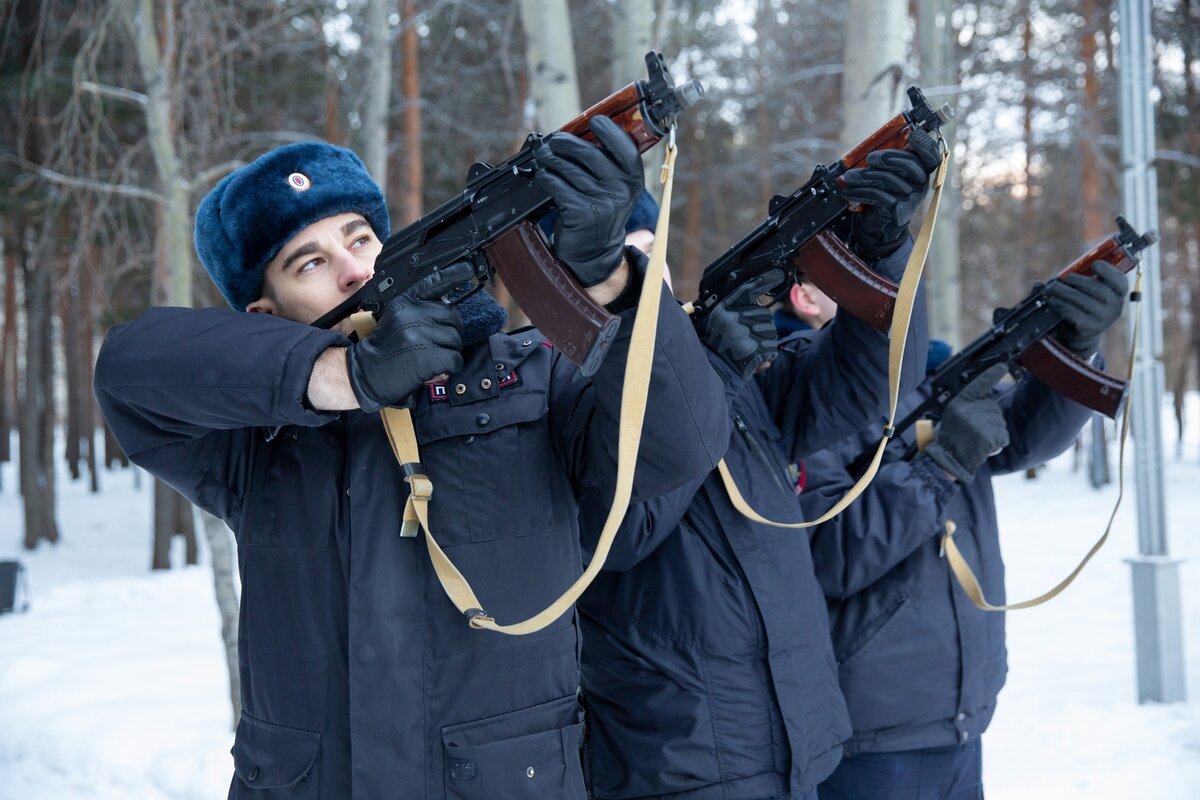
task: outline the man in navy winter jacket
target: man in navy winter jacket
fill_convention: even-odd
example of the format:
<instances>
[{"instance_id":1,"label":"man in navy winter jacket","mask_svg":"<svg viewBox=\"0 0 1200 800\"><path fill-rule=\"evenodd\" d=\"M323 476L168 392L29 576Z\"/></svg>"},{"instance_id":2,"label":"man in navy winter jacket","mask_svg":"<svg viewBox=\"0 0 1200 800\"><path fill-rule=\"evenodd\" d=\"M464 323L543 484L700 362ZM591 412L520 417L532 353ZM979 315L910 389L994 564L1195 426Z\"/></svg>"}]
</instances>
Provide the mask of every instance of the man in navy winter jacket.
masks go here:
<instances>
[{"instance_id":1,"label":"man in navy winter jacket","mask_svg":"<svg viewBox=\"0 0 1200 800\"><path fill-rule=\"evenodd\" d=\"M837 682L823 595L813 574L806 532L752 523L732 506L717 471L674 492L632 507L602 574L577 605L584 635L581 680L589 721L585 753L592 793L595 799L668 798L675 800L749 800L806 798L837 763L850 728ZM847 314L819 334L777 342L768 309L755 304L768 282L748 281L715 310L701 335L726 383L730 417L735 427L725 459L744 496L761 515L780 522L802 521L791 462L798 455L827 446L886 409L887 337ZM871 185L854 197L869 207L850 233L852 243L882 275L898 280L912 247L906 227L938 161L935 147L928 152L891 152L885 164L847 174L851 186ZM910 344L924 358L925 326L923 299L913 319ZM584 520L603 519L603 504L584 503Z\"/></svg>"},{"instance_id":2,"label":"man in navy winter jacket","mask_svg":"<svg viewBox=\"0 0 1200 800\"><path fill-rule=\"evenodd\" d=\"M975 607L955 580L945 560L940 539L947 519L957 524L954 539L992 604L1004 603L1004 573L991 477L1026 469L1053 458L1071 445L1092 412L1056 393L1029 374L995 394L992 388L1005 370L1002 365L984 373L949 405L937 429L935 442L910 461L901 458L913 443L910 429L889 446L883 467L865 493L839 516L812 530L812 558L828 603L838 674L854 730L839 768L819 786L820 800L978 800L983 798L980 737L991 720L1007 671L1003 613L987 613ZM1101 262L1095 278L1076 276L1051 287L1051 302L1068 321L1056 335L1082 358L1094 355L1102 333L1118 318L1127 286L1124 274ZM881 423L803 460L808 480L800 499L806 513L815 516L832 506L861 473L881 433ZM901 417L927 397L928 383L902 400ZM930 371L949 355L949 348L938 342L930 348ZM816 309L800 297L796 308L810 320Z\"/></svg>"},{"instance_id":3,"label":"man in navy winter jacket","mask_svg":"<svg viewBox=\"0 0 1200 800\"><path fill-rule=\"evenodd\" d=\"M430 520L443 548L502 622L527 617L557 597L580 572L578 504L587 497L612 495L621 382L644 255L623 247L624 227L641 187L641 165L632 140L606 118L591 127L602 148L567 135L552 135L537 155L539 184L556 201L555 251L595 299L626 318L606 360L588 380L531 328L499 334L505 315L484 292L452 308L424 282L385 309L372 336L354 343L342 332L308 325L368 281L389 226L383 198L356 155L323 143L280 147L223 180L199 207L195 239L203 264L235 310L156 308L109 333L96 369L95 391L109 423L130 458L230 524L237 536L242 585L239 648L244 711L236 732L231 798L302 800L390 797L406 800L584 799L579 753L583 719L577 701L577 632L570 614L531 637L471 630L436 581L423 541L399 535L408 488L375 410L411 401L423 464L434 485ZM675 303L663 301L634 496L642 501L708 472L724 450L728 435L720 385L687 319Z\"/></svg>"}]
</instances>

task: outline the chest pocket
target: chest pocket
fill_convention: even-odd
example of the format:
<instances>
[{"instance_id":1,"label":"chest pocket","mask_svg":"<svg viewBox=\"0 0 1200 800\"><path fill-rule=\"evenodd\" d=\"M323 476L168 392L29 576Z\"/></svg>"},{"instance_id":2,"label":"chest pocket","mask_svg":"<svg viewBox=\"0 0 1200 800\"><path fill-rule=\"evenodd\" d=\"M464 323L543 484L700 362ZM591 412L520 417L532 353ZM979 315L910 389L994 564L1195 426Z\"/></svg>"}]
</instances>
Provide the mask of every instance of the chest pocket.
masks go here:
<instances>
[{"instance_id":1,"label":"chest pocket","mask_svg":"<svg viewBox=\"0 0 1200 800\"><path fill-rule=\"evenodd\" d=\"M342 507L341 480L345 454L344 438L329 426L322 428L291 427L282 429L274 440L261 449L255 477L256 490L246 495L256 499L239 530L239 540L249 546L326 552L338 525Z\"/></svg>"},{"instance_id":2,"label":"chest pocket","mask_svg":"<svg viewBox=\"0 0 1200 800\"><path fill-rule=\"evenodd\" d=\"M455 406L445 402L431 403L420 408L414 418L421 454L421 460L434 485L430 522L442 546L542 534L563 528L566 508L572 508L570 487L558 464L547 425L547 396L544 388L518 387L479 401Z\"/></svg>"}]
</instances>

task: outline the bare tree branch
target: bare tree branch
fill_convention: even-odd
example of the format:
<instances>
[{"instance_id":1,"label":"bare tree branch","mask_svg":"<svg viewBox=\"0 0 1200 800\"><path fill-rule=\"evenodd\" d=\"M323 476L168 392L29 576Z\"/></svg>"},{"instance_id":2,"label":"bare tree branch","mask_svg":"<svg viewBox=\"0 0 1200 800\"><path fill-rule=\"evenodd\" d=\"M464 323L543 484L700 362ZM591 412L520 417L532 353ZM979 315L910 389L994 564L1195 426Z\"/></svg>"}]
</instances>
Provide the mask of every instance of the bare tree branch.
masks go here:
<instances>
[{"instance_id":1,"label":"bare tree branch","mask_svg":"<svg viewBox=\"0 0 1200 800\"><path fill-rule=\"evenodd\" d=\"M189 191L198 186L204 186L216 179L232 171L245 165L245 161L238 159L225 162L202 171L186 183Z\"/></svg>"},{"instance_id":2,"label":"bare tree branch","mask_svg":"<svg viewBox=\"0 0 1200 800\"><path fill-rule=\"evenodd\" d=\"M80 88L98 95L110 97L132 103L139 106L144 107L147 101L147 96L143 93L119 87L105 85L90 81L80 81Z\"/></svg>"},{"instance_id":3,"label":"bare tree branch","mask_svg":"<svg viewBox=\"0 0 1200 800\"><path fill-rule=\"evenodd\" d=\"M108 183L101 181L65 175L54 170L25 161L24 165L42 178L58 185L95 191L104 194L115 194L149 200L158 203L165 203L165 197L155 192L136 185Z\"/></svg>"}]
</instances>

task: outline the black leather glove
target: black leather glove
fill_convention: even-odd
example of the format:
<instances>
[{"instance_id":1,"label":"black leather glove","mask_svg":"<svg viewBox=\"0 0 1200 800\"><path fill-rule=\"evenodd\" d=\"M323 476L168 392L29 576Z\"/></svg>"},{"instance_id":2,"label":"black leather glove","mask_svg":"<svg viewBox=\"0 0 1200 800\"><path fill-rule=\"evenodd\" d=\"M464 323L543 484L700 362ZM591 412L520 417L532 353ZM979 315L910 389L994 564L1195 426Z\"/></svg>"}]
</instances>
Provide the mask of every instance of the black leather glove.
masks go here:
<instances>
[{"instance_id":1,"label":"black leather glove","mask_svg":"<svg viewBox=\"0 0 1200 800\"><path fill-rule=\"evenodd\" d=\"M1093 267L1095 277L1073 274L1049 282L1046 287L1047 304L1063 317L1066 323L1054 332L1055 337L1076 355L1086 359L1097 351L1103 333L1115 323L1120 316L1128 288L1128 277L1121 271L1107 261L1096 261Z\"/></svg>"},{"instance_id":2,"label":"black leather glove","mask_svg":"<svg viewBox=\"0 0 1200 800\"><path fill-rule=\"evenodd\" d=\"M472 273L469 264L456 264L436 274L425 277L385 307L372 334L352 344L346 351L350 384L363 411L373 413L385 406L397 405L414 393L427 380L441 373L454 373L462 368L461 341L462 322L456 308L437 299L451 287L460 283Z\"/></svg>"},{"instance_id":3,"label":"black leather glove","mask_svg":"<svg viewBox=\"0 0 1200 800\"><path fill-rule=\"evenodd\" d=\"M705 323L701 338L703 343L725 361L744 379L749 378L758 367L773 360L778 350L778 334L773 322L770 308L759 305L756 300L767 290L782 281L782 272L773 270L744 283L713 308Z\"/></svg>"},{"instance_id":4,"label":"black leather glove","mask_svg":"<svg viewBox=\"0 0 1200 800\"><path fill-rule=\"evenodd\" d=\"M937 142L923 130L913 129L906 150L879 150L868 155L867 166L848 170L843 176L843 198L865 206L863 213L852 215L851 243L860 255L872 260L884 258L898 249L916 211L928 191L930 176L942 159Z\"/></svg>"},{"instance_id":5,"label":"black leather glove","mask_svg":"<svg viewBox=\"0 0 1200 800\"><path fill-rule=\"evenodd\" d=\"M535 152L534 159L540 168L533 182L553 198L559 211L554 234L554 252L585 288L601 283L617 269L621 260L627 222L644 183L641 158L631 137L608 117L598 116L591 119L589 128L602 148L564 132L550 134Z\"/></svg>"},{"instance_id":6,"label":"black leather glove","mask_svg":"<svg viewBox=\"0 0 1200 800\"><path fill-rule=\"evenodd\" d=\"M993 392L994 386L1006 370L1006 365L998 364L988 369L967 385L961 393L948 404L935 432L935 441L925 449L925 454L960 482L971 483L976 470L993 453L1008 445L1009 441L1007 425L1001 408Z\"/></svg>"}]
</instances>

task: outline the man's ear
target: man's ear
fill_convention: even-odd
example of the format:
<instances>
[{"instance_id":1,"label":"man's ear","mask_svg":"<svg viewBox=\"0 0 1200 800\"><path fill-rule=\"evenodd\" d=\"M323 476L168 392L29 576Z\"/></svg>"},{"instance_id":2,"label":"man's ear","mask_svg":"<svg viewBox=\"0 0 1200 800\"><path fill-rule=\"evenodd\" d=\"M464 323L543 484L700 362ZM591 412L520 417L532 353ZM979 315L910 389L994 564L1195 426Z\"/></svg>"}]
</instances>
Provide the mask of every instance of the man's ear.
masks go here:
<instances>
[{"instance_id":1,"label":"man's ear","mask_svg":"<svg viewBox=\"0 0 1200 800\"><path fill-rule=\"evenodd\" d=\"M799 314L811 317L819 316L821 310L815 301L808 288L808 284L802 283L795 283L789 290L789 294L788 299L795 311Z\"/></svg>"},{"instance_id":2,"label":"man's ear","mask_svg":"<svg viewBox=\"0 0 1200 800\"><path fill-rule=\"evenodd\" d=\"M275 302L269 297L263 296L244 307L247 313L264 313L276 316L277 310Z\"/></svg>"}]
</instances>

